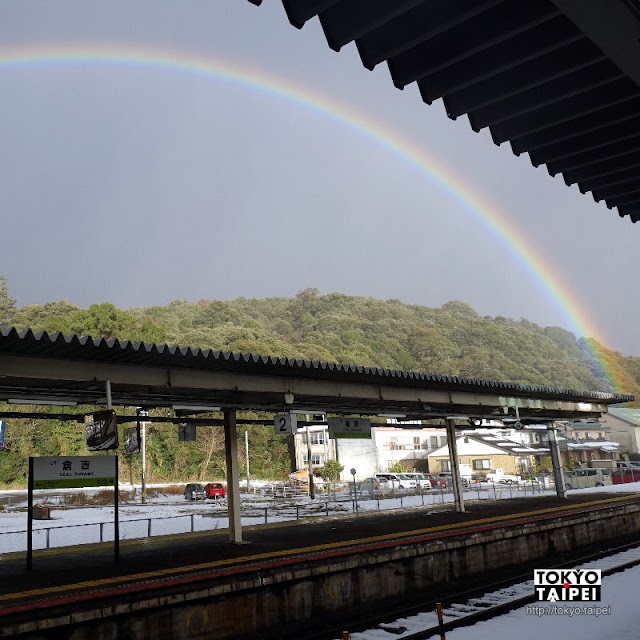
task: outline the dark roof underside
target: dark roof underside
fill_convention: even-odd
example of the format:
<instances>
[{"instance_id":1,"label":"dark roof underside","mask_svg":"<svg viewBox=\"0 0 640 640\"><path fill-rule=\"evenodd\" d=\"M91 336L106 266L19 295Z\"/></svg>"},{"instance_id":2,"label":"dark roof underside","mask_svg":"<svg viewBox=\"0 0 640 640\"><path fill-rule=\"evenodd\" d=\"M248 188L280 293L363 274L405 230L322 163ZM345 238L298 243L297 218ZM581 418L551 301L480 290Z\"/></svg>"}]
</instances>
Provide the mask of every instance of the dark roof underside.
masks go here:
<instances>
[{"instance_id":1,"label":"dark roof underside","mask_svg":"<svg viewBox=\"0 0 640 640\"><path fill-rule=\"evenodd\" d=\"M282 0L290 22L299 29L309 20L318 16L330 47L336 51L354 40L364 66L369 69L386 61L395 87L402 88L416 81L423 100L429 104L441 97L451 119L466 114L475 132L488 126L495 144L509 142L516 156L528 152L533 166L545 165L551 175L562 174L567 185L577 184L582 193L588 192L634 222L640 219L640 0ZM263 0L249 0L256 5Z\"/></svg>"}]
</instances>

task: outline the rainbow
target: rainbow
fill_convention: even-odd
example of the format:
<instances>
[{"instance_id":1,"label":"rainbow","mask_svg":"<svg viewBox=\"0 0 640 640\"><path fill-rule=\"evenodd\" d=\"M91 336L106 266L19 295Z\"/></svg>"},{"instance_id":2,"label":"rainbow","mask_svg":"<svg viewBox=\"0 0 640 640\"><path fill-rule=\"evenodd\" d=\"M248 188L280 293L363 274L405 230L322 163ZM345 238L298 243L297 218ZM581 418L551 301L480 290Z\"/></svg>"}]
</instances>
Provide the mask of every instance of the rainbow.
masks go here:
<instances>
[{"instance_id":1,"label":"rainbow","mask_svg":"<svg viewBox=\"0 0 640 640\"><path fill-rule=\"evenodd\" d=\"M386 124L333 99L293 84L261 69L246 68L233 63L172 51L135 48L120 44L116 46L30 46L26 48L0 48L0 70L63 65L118 65L189 74L241 86L249 90L288 101L363 136L402 161L417 169L463 207L466 212L500 242L515 261L519 263L555 306L572 332L580 336L591 336L601 343L610 341L603 339L603 332L591 321L588 313L561 278L551 269L535 247L505 214L424 149L403 137ZM587 344L596 366L600 368L600 373L616 393L621 390L621 386L604 356L603 349L589 340Z\"/></svg>"}]
</instances>

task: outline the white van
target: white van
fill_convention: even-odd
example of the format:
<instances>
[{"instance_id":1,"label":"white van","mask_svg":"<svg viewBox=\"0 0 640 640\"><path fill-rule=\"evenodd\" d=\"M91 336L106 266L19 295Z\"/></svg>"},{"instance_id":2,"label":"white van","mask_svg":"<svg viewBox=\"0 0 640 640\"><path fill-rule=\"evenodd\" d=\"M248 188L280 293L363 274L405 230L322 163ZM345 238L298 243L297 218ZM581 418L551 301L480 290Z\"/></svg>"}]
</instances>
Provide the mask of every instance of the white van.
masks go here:
<instances>
[{"instance_id":1,"label":"white van","mask_svg":"<svg viewBox=\"0 0 640 640\"><path fill-rule=\"evenodd\" d=\"M565 486L566 490L588 488L599 486L603 486L612 484L612 479L611 475L612 469L600 468L582 468L571 471L565 474Z\"/></svg>"},{"instance_id":2,"label":"white van","mask_svg":"<svg viewBox=\"0 0 640 640\"><path fill-rule=\"evenodd\" d=\"M376 473L375 478L382 483L389 483L389 486L398 489L407 489L415 490L417 485L416 480L411 478L407 474L397 473Z\"/></svg>"}]
</instances>

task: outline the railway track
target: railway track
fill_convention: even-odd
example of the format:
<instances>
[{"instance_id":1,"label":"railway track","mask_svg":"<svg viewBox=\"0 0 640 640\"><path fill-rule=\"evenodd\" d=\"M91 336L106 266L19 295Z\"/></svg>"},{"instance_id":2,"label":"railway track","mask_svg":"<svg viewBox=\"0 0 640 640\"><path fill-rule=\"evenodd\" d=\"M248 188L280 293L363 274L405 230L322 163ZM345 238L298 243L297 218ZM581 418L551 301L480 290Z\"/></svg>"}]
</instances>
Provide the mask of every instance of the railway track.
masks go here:
<instances>
[{"instance_id":1,"label":"railway track","mask_svg":"<svg viewBox=\"0 0 640 640\"><path fill-rule=\"evenodd\" d=\"M446 632L493 618L529 604L538 602L534 589L531 568L524 572L475 587L450 593L441 598L424 601L420 606L412 605L388 610L384 620L379 619L381 615L365 617L352 621L350 633L375 630L378 638L385 638L379 633L387 631L389 640L400 637L404 640L426 640L438 635L441 631ZM583 569L601 569L603 577L640 565L640 542L634 541L604 550L580 556L558 563L545 563L543 568L550 569L578 568ZM316 630L309 633L296 636L299 640L337 640L339 634ZM439 626L436 610L436 603L443 603L443 627ZM419 632L407 634L408 628L423 627Z\"/></svg>"}]
</instances>

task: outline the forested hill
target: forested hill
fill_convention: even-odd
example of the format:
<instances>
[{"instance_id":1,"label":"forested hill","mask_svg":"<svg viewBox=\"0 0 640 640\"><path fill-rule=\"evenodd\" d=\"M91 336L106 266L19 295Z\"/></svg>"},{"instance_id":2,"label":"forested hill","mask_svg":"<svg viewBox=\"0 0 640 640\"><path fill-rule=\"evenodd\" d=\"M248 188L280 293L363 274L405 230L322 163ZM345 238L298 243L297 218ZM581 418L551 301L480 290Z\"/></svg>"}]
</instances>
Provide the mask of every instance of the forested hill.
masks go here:
<instances>
[{"instance_id":1,"label":"forested hill","mask_svg":"<svg viewBox=\"0 0 640 640\"><path fill-rule=\"evenodd\" d=\"M541 327L526 320L481 316L465 303L453 301L435 309L388 300L349 296L338 293L323 295L313 288L302 291L293 298L239 299L231 301L175 301L165 306L121 310L108 303L81 309L65 302L55 302L18 308L13 303L4 280L0 276L0 322L5 326L69 333L210 348L218 350L299 358L342 363L589 390L613 390L592 359L594 350L604 359L620 385L616 391L640 396L640 359L605 350L593 341L588 342L559 327Z\"/></svg>"}]
</instances>

